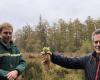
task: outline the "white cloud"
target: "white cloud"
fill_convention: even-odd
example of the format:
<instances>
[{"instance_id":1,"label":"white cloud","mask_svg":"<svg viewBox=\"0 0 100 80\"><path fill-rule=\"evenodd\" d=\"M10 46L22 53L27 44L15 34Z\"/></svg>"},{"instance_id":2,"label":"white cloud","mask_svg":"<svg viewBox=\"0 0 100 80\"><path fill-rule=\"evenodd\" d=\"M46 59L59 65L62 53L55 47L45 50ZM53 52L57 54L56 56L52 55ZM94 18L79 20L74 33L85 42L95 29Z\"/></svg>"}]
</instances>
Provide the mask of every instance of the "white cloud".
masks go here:
<instances>
[{"instance_id":1,"label":"white cloud","mask_svg":"<svg viewBox=\"0 0 100 80\"><path fill-rule=\"evenodd\" d=\"M40 13L42 15L44 19L46 19L50 22L52 22L60 18L62 18L66 20L72 18L78 18L84 20L88 17L86 16L92 16L94 18L99 18L100 16L100 10L99 12L100 6L100 1L98 0L0 0L0 23L5 22L5 21L8 22L12 23L15 27L15 29L16 29L20 28L26 24L29 24L36 25L38 22L39 17Z\"/></svg>"}]
</instances>

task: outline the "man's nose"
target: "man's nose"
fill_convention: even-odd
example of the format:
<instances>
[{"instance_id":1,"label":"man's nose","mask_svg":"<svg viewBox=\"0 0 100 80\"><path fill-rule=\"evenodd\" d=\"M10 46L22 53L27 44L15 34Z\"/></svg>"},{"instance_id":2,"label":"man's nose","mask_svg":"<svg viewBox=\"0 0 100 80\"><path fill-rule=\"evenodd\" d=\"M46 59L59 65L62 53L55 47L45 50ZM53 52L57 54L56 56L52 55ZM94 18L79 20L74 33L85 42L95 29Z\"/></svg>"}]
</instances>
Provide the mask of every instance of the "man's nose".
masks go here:
<instances>
[{"instance_id":1,"label":"man's nose","mask_svg":"<svg viewBox=\"0 0 100 80\"><path fill-rule=\"evenodd\" d=\"M11 36L11 34L7 34L7 36Z\"/></svg>"},{"instance_id":2,"label":"man's nose","mask_svg":"<svg viewBox=\"0 0 100 80\"><path fill-rule=\"evenodd\" d=\"M100 42L98 41L97 45L100 45Z\"/></svg>"}]
</instances>

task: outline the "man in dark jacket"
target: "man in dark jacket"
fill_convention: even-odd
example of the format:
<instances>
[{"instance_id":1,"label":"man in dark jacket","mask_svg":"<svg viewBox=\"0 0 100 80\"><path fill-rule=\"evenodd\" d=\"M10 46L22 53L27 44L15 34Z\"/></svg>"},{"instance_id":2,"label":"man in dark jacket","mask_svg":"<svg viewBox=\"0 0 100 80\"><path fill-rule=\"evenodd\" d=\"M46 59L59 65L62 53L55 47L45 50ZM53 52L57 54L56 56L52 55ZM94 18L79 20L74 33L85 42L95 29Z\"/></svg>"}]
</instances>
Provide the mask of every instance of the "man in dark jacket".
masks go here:
<instances>
[{"instance_id":1,"label":"man in dark jacket","mask_svg":"<svg viewBox=\"0 0 100 80\"><path fill-rule=\"evenodd\" d=\"M23 72L26 66L26 64L24 60L23 60L19 51L15 44L13 43L12 38L13 28L11 24L7 23L4 23L0 25L0 80L17 80L18 76Z\"/></svg>"},{"instance_id":2,"label":"man in dark jacket","mask_svg":"<svg viewBox=\"0 0 100 80\"><path fill-rule=\"evenodd\" d=\"M91 53L85 56L81 57L75 57L71 58L69 57L65 57L58 55L55 54L50 52L46 52L49 53L47 54L43 54L45 53L43 52L42 51L44 58L45 56L44 55L48 55L49 54L50 56L51 57L51 61L55 64L57 64L63 67L73 69L81 69L85 70L86 79L84 80L100 80L100 29L98 29L94 31L92 35L93 44L94 48L94 51Z\"/></svg>"}]
</instances>

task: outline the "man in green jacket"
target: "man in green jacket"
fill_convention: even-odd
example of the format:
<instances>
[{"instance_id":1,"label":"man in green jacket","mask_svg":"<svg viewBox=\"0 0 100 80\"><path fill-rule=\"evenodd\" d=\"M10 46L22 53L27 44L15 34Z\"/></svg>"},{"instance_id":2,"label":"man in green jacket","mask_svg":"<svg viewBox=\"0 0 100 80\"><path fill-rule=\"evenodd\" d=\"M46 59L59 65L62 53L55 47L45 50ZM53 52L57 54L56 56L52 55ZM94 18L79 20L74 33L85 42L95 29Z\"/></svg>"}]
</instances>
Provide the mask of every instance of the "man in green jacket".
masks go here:
<instances>
[{"instance_id":1,"label":"man in green jacket","mask_svg":"<svg viewBox=\"0 0 100 80\"><path fill-rule=\"evenodd\" d=\"M0 25L0 80L17 80L18 76L25 70L26 64L24 60L22 58L18 48L16 46L13 42L12 39L13 28L11 24L7 23L4 23Z\"/></svg>"}]
</instances>

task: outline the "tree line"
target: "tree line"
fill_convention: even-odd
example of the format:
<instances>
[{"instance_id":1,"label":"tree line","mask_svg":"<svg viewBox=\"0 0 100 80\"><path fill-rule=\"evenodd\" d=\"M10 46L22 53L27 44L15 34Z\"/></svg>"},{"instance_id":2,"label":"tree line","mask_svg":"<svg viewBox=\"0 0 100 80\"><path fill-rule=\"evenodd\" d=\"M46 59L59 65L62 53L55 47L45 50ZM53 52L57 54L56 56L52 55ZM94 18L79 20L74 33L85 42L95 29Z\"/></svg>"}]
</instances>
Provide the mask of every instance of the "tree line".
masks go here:
<instances>
[{"instance_id":1,"label":"tree line","mask_svg":"<svg viewBox=\"0 0 100 80\"><path fill-rule=\"evenodd\" d=\"M59 19L58 22L54 22L53 25L50 25L48 21L46 21L42 20L41 16L40 15L39 22L36 26L27 25L23 26L23 28L15 32L14 38L15 36L15 41L17 45L21 50L21 51L30 52L40 52L43 47L48 46L50 47L52 51L67 52L74 52L79 51L88 52L92 50L92 46L91 41L92 43L91 36L92 32L96 29L100 28L100 19L94 19L90 16L88 16L86 20L83 22L82 22L78 19L66 21L62 19ZM35 29L32 28L35 27Z\"/></svg>"}]
</instances>

